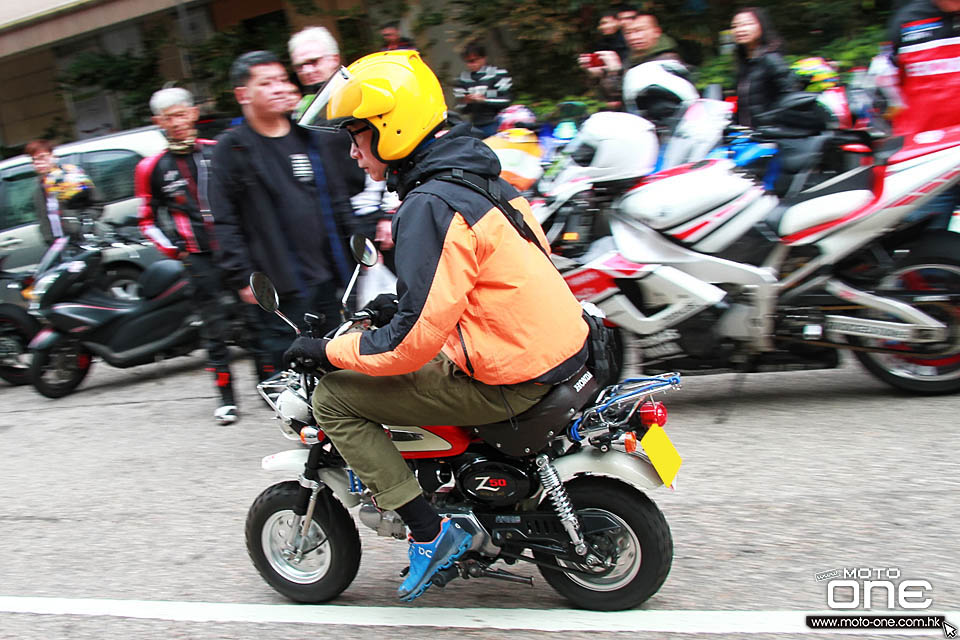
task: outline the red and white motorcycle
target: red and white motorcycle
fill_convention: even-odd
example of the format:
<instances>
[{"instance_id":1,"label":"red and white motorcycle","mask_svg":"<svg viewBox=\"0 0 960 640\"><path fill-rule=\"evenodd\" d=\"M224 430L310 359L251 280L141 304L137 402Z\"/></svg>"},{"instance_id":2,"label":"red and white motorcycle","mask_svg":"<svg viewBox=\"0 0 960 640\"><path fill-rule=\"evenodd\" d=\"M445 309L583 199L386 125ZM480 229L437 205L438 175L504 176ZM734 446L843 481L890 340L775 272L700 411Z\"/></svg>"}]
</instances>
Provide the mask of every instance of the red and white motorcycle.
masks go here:
<instances>
[{"instance_id":1,"label":"red and white motorcycle","mask_svg":"<svg viewBox=\"0 0 960 640\"><path fill-rule=\"evenodd\" d=\"M492 566L498 562L536 564L548 583L578 607L599 610L635 608L659 590L672 564L673 542L665 517L646 493L659 487L673 485L682 460L663 429L667 416L665 407L650 396L680 386L678 373L626 380L603 388L586 366L568 381L554 387L537 405L507 423L468 427L448 425L385 426L397 447L414 470L425 494L440 512L474 535L469 552L432 579L438 587L455 578L489 578L528 584L533 580ZM351 584L359 568L361 549L356 525L348 510L359 505L359 520L380 535L405 540L407 529L394 511L378 511L370 494L312 417L311 396L317 382L314 376L288 370L258 385L261 394L275 410L285 436L309 445L263 458L264 470L283 472L295 478L264 489L250 508L246 524L246 542L251 559L265 581L284 596L300 602L323 602L336 597ZM263 309L278 313L276 291L263 274L253 274L250 285ZM361 238L353 244L354 255L367 267L377 263L376 250ZM369 327L369 316L359 312L342 325L338 332ZM308 313L307 324L320 326Z\"/></svg>"},{"instance_id":2,"label":"red and white motorcycle","mask_svg":"<svg viewBox=\"0 0 960 640\"><path fill-rule=\"evenodd\" d=\"M568 164L534 208L554 247L555 260L578 299L595 303L612 323L637 335L645 373L670 370L692 373L830 368L838 365L840 349L849 349L871 373L898 389L927 395L960 391L960 234L930 229L926 221L910 222L910 216L960 180L960 128L918 135L914 139L856 140L841 147L859 166L820 177L820 181L781 201L724 160L705 160L651 175L626 171L615 160L637 152L649 127L641 118L631 133L623 121L629 114L595 114L566 150Z\"/></svg>"}]
</instances>

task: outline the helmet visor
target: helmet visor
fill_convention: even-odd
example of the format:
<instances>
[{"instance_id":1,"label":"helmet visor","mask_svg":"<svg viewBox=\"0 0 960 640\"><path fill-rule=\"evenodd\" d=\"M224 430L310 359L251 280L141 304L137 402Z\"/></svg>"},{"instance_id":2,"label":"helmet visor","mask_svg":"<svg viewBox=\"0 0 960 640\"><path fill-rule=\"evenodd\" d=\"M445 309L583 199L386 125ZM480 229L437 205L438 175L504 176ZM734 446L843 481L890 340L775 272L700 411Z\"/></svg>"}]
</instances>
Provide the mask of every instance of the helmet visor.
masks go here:
<instances>
[{"instance_id":1,"label":"helmet visor","mask_svg":"<svg viewBox=\"0 0 960 640\"><path fill-rule=\"evenodd\" d=\"M351 113L337 113L343 111L342 106L338 110L338 103L342 103L344 89L352 78L345 67L339 67L312 99L310 103L302 112L297 121L297 125L310 129L327 132L337 132L349 121L355 120Z\"/></svg>"}]
</instances>

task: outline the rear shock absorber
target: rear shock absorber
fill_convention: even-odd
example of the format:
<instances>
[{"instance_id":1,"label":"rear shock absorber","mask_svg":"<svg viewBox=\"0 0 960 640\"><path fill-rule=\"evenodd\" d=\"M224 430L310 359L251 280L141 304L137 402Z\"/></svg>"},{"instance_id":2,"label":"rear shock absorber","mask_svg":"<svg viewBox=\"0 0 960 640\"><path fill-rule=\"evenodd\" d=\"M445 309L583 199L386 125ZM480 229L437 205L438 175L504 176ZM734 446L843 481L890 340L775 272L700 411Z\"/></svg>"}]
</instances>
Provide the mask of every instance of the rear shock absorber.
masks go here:
<instances>
[{"instance_id":1,"label":"rear shock absorber","mask_svg":"<svg viewBox=\"0 0 960 640\"><path fill-rule=\"evenodd\" d=\"M559 517L573 544L577 554L584 557L587 553L587 547L582 536L579 523L568 494L562 482L556 469L552 464L548 456L540 453L536 458L536 462L540 479L545 491L550 498Z\"/></svg>"}]
</instances>

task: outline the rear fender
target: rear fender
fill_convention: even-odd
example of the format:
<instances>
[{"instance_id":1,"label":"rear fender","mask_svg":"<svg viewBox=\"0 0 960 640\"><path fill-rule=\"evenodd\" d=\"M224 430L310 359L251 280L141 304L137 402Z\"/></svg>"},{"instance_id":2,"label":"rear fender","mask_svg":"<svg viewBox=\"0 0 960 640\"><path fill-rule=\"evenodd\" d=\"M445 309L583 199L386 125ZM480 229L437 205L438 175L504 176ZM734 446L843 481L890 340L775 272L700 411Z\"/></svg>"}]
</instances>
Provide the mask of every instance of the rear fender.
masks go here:
<instances>
[{"instance_id":1,"label":"rear fender","mask_svg":"<svg viewBox=\"0 0 960 640\"><path fill-rule=\"evenodd\" d=\"M29 349L44 350L49 350L65 338L62 334L48 327L42 329L34 336L29 345Z\"/></svg>"},{"instance_id":2,"label":"rear fender","mask_svg":"<svg viewBox=\"0 0 960 640\"><path fill-rule=\"evenodd\" d=\"M663 482L650 462L637 456L614 450L603 452L593 447L584 447L579 452L556 459L552 462L564 483L581 476L598 476L614 479L641 490L662 487Z\"/></svg>"},{"instance_id":3,"label":"rear fender","mask_svg":"<svg viewBox=\"0 0 960 640\"><path fill-rule=\"evenodd\" d=\"M297 449L284 451L264 457L261 463L262 468L267 471L282 471L299 476L303 472L309 453L309 449ZM350 508L359 504L360 500L358 495L350 491L347 474L343 469L319 468L318 474L321 481L330 488L345 507Z\"/></svg>"}]
</instances>

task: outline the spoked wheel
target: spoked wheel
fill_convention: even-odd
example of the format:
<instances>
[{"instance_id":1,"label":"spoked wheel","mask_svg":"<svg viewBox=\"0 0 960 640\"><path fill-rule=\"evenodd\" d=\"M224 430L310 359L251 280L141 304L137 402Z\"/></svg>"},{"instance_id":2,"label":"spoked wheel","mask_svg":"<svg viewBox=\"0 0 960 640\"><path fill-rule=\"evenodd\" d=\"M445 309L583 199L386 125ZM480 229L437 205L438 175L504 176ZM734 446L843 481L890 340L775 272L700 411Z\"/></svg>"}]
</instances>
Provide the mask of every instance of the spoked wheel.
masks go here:
<instances>
[{"instance_id":1,"label":"spoked wheel","mask_svg":"<svg viewBox=\"0 0 960 640\"><path fill-rule=\"evenodd\" d=\"M333 599L348 587L358 572L361 554L359 534L349 513L328 489L321 491L302 552L298 554L296 548L300 540L300 530L294 528L295 515L293 510L300 490L299 483L290 481L278 484L268 488L255 500L249 511L246 526L246 540L248 552L259 573L270 586L283 595L297 602L318 603Z\"/></svg>"},{"instance_id":2,"label":"spoked wheel","mask_svg":"<svg viewBox=\"0 0 960 640\"><path fill-rule=\"evenodd\" d=\"M907 392L930 395L960 392L960 309L955 298L951 301L936 298L960 295L960 236L953 242L945 243L950 249L933 244L928 250L919 250L883 280L877 289L879 294L905 292L929 296L929 301L917 306L920 310L946 325L949 329L944 342L919 344L902 343L883 339L850 339L856 345L910 351L911 355L858 351L854 352L859 361L874 375L891 386ZM949 251L957 251L953 257L938 255ZM877 319L886 319L877 314Z\"/></svg>"},{"instance_id":3,"label":"spoked wheel","mask_svg":"<svg viewBox=\"0 0 960 640\"><path fill-rule=\"evenodd\" d=\"M618 525L616 529L588 535L586 542L603 555L604 564L596 566L559 560L548 555L535 553L535 557L556 567L539 567L543 577L558 592L577 606L587 609L613 611L637 607L657 592L665 580L672 564L673 544L668 524L657 506L645 495L618 482L595 478L585 478L568 483L567 490L576 511L583 516L591 513L604 515ZM564 572L563 569L574 569L580 572Z\"/></svg>"},{"instance_id":4,"label":"spoked wheel","mask_svg":"<svg viewBox=\"0 0 960 640\"><path fill-rule=\"evenodd\" d=\"M30 382L29 356L28 347L30 341L39 329L39 323L23 309L12 305L0 305L0 378L13 385L23 385Z\"/></svg>"},{"instance_id":5,"label":"spoked wheel","mask_svg":"<svg viewBox=\"0 0 960 640\"><path fill-rule=\"evenodd\" d=\"M32 361L30 367L30 378L37 391L48 398L58 398L68 395L82 382L89 372L92 362L92 355L76 342L61 341L49 349L32 349Z\"/></svg>"}]
</instances>

